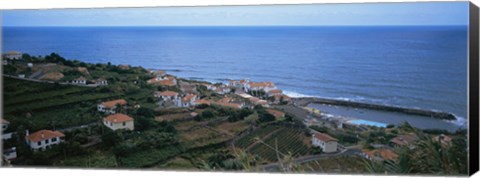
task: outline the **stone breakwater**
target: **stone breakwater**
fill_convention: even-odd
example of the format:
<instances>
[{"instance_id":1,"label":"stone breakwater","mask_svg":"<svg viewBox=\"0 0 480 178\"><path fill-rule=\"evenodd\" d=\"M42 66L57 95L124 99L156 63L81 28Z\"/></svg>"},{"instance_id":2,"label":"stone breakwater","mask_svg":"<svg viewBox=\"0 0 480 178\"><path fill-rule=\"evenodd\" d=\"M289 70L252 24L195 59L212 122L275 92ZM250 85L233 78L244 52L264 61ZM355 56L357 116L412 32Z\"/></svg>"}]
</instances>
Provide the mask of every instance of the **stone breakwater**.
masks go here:
<instances>
[{"instance_id":1,"label":"stone breakwater","mask_svg":"<svg viewBox=\"0 0 480 178\"><path fill-rule=\"evenodd\" d=\"M357 102L353 101L339 100L320 98L308 97L302 97L300 98L293 98L294 104L301 106L306 106L311 103L324 104L332 105L349 107L376 110L382 111L397 112L407 114L423 116L441 119L450 120L456 120L456 118L453 114L446 112L430 110L419 109L413 108L409 108L394 106L366 103Z\"/></svg>"}]
</instances>

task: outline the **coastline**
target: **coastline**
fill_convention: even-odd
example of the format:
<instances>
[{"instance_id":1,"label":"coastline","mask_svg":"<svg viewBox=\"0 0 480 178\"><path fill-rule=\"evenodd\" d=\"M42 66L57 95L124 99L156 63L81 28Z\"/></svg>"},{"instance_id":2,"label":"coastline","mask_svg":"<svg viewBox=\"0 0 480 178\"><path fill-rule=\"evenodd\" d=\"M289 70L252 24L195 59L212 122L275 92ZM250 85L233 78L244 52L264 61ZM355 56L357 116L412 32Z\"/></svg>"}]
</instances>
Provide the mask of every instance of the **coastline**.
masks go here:
<instances>
[{"instance_id":1,"label":"coastline","mask_svg":"<svg viewBox=\"0 0 480 178\"><path fill-rule=\"evenodd\" d=\"M350 107L367 109L392 112L397 112L405 114L413 115L430 117L439 119L452 121L453 120L458 120L454 114L446 112L422 109L413 108L409 108L397 106L382 105L380 104L364 103L355 101L351 101L331 99L314 97L298 97L296 98L292 98L295 104L304 107L312 103L333 105L340 106Z\"/></svg>"}]
</instances>

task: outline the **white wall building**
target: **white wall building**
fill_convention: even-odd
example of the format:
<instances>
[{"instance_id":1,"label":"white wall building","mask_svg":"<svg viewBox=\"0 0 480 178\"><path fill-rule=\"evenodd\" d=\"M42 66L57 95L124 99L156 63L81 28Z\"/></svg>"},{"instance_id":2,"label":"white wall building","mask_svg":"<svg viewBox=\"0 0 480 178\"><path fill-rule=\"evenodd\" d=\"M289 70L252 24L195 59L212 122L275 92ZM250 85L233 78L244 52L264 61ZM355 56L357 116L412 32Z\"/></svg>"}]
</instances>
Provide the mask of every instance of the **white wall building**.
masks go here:
<instances>
[{"instance_id":1,"label":"white wall building","mask_svg":"<svg viewBox=\"0 0 480 178\"><path fill-rule=\"evenodd\" d=\"M56 145L62 142L63 142L63 138L66 136L62 133L57 131L45 130L41 130L31 134L29 134L27 130L27 133L25 139L27 144L33 151L44 150L51 147L51 146Z\"/></svg>"},{"instance_id":2,"label":"white wall building","mask_svg":"<svg viewBox=\"0 0 480 178\"><path fill-rule=\"evenodd\" d=\"M337 144L337 139L334 138L327 134L321 133L316 133L312 135L312 144L321 148L323 152L328 153L336 152L337 150L338 142Z\"/></svg>"},{"instance_id":3,"label":"white wall building","mask_svg":"<svg viewBox=\"0 0 480 178\"><path fill-rule=\"evenodd\" d=\"M19 60L17 59L22 59L22 55L24 55L20 52L16 51L10 51L8 52L3 55L4 57L5 58Z\"/></svg>"},{"instance_id":4,"label":"white wall building","mask_svg":"<svg viewBox=\"0 0 480 178\"><path fill-rule=\"evenodd\" d=\"M118 99L118 100L109 101L105 102L101 102L103 103L97 105L97 109L99 112L103 112L107 113L114 114L116 113L117 105L124 106L127 104L126 100L122 99Z\"/></svg>"},{"instance_id":5,"label":"white wall building","mask_svg":"<svg viewBox=\"0 0 480 178\"><path fill-rule=\"evenodd\" d=\"M79 84L84 85L86 84L86 80L83 76L81 77L80 77L71 81L71 83L75 84Z\"/></svg>"},{"instance_id":6,"label":"white wall building","mask_svg":"<svg viewBox=\"0 0 480 178\"><path fill-rule=\"evenodd\" d=\"M113 130L124 129L130 130L134 130L134 119L124 114L119 113L117 114L109 115L103 119L103 124L107 127Z\"/></svg>"},{"instance_id":7,"label":"white wall building","mask_svg":"<svg viewBox=\"0 0 480 178\"><path fill-rule=\"evenodd\" d=\"M8 160L12 160L17 158L17 154L16 147L12 147L12 148L4 150L3 151L3 157Z\"/></svg>"}]
</instances>

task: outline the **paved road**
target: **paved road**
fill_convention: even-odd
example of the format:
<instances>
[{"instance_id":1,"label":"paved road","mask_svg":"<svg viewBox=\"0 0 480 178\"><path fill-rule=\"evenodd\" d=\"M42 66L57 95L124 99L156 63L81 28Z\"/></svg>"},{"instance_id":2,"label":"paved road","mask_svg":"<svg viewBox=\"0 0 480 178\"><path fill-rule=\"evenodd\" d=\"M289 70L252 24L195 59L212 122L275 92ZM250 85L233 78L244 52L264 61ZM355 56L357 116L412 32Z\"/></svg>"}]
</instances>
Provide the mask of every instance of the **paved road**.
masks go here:
<instances>
[{"instance_id":1,"label":"paved road","mask_svg":"<svg viewBox=\"0 0 480 178\"><path fill-rule=\"evenodd\" d=\"M329 158L340 156L349 156L358 155L362 152L358 149L346 149L338 153L333 153L329 154L325 153L316 155L310 155L299 157L295 159L294 158L294 163L297 164L301 164L313 161ZM260 166L260 170L271 171L279 170L278 169L279 163L273 163L269 164Z\"/></svg>"}]
</instances>

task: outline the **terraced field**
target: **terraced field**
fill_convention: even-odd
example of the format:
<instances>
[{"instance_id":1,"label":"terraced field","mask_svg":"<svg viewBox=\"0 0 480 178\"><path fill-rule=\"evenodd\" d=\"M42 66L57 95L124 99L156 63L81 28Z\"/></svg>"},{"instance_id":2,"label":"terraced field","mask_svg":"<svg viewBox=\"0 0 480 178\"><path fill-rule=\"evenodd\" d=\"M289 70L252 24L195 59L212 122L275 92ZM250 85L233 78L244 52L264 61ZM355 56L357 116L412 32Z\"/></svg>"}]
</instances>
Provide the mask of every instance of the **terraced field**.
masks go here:
<instances>
[{"instance_id":1,"label":"terraced field","mask_svg":"<svg viewBox=\"0 0 480 178\"><path fill-rule=\"evenodd\" d=\"M251 154L256 155L265 160L270 162L274 161L278 161L277 154L275 150L276 145L278 148L279 154L282 156L290 153L295 157L302 156L308 154L309 146L304 143L303 141L306 137L302 131L295 129L282 127L277 131L271 135L266 138L263 138L262 142L259 142L254 145L247 151Z\"/></svg>"},{"instance_id":2,"label":"terraced field","mask_svg":"<svg viewBox=\"0 0 480 178\"><path fill-rule=\"evenodd\" d=\"M269 126L257 130L248 135L247 135L236 141L235 145L238 147L243 148L245 149L256 141L256 138L262 138L268 134L278 129L279 127L280 126L270 125Z\"/></svg>"},{"instance_id":3,"label":"terraced field","mask_svg":"<svg viewBox=\"0 0 480 178\"><path fill-rule=\"evenodd\" d=\"M17 126L22 125L27 128L32 130L57 128L63 128L72 126L76 126L96 121L101 118L100 114L95 112L96 104L102 101L121 97L121 93L102 93L97 91L96 88L73 86L68 86L34 82L26 81L4 77L4 104L3 109L5 119L9 120L12 124Z\"/></svg>"}]
</instances>

